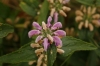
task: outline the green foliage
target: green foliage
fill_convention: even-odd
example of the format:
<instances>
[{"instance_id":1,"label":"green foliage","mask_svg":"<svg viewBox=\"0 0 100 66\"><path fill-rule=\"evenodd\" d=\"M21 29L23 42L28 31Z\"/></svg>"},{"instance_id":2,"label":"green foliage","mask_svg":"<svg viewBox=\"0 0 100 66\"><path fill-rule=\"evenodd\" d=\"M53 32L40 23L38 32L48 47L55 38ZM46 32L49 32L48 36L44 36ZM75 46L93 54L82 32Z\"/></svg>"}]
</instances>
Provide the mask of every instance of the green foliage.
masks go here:
<instances>
[{"instance_id":1,"label":"green foliage","mask_svg":"<svg viewBox=\"0 0 100 66\"><path fill-rule=\"evenodd\" d=\"M32 29L32 25L30 24L34 21L36 21L40 24L40 26L42 21L47 22L47 19L50 14L50 8L55 8L57 7L53 7L49 4L48 0L10 0L4 1L6 0L1 0L0 3L0 66L2 66L6 63L12 63L8 66L28 66L28 62L31 61L37 60L38 58L35 53L36 48L31 48L30 45L31 42L34 41L37 36L32 37L32 39L29 39L28 34L29 30ZM71 0L69 5L68 3L65 5L63 6L69 6L71 9L71 11L67 13L67 10L66 12L64 11L68 16L65 18L59 14L58 21L63 23L63 29L67 28L71 28L71 26L74 28L72 32L71 33L71 29L66 31L66 34L68 31L68 34L73 36L77 38L69 37L69 36L62 38L62 41L63 45L61 49L63 49L65 52L62 54L57 53L57 49L55 45L56 44L51 44L46 53L47 57L47 66L100 66L100 64L98 63L100 60L100 37L99 39L100 33L100 28L97 28L94 24L90 22L88 22L92 24L94 29L95 30L91 31L87 30L91 28L91 27L84 29L83 27L82 30L77 31L77 27L80 26L74 23L75 15L75 11L80 9L81 5L89 6L93 6L98 7L97 9L97 13L100 14L99 5L100 7L100 0ZM36 63L32 65L32 66L36 66ZM59 4L57 4L58 9L59 8ZM72 35L72 33L75 33L75 35ZM93 15L88 17L92 17L94 14ZM42 5L41 6L41 7L38 6ZM39 14L36 13L40 12L39 13ZM96 18L98 16L97 14ZM54 6L53 3L52 5ZM89 7L88 10L89 12ZM61 5L63 5L62 3ZM91 19L90 21L92 21ZM80 39L77 39L78 38ZM19 48L20 47L22 48Z\"/></svg>"},{"instance_id":2,"label":"green foliage","mask_svg":"<svg viewBox=\"0 0 100 66\"><path fill-rule=\"evenodd\" d=\"M71 54L76 51L85 50L94 50L98 48L94 45L93 44L82 41L82 40L70 37L66 37L62 39L63 45L62 49L64 49L65 53L64 52L63 56L67 56Z\"/></svg>"},{"instance_id":3,"label":"green foliage","mask_svg":"<svg viewBox=\"0 0 100 66\"><path fill-rule=\"evenodd\" d=\"M35 8L33 8L28 5L24 2L22 2L21 1L20 6L22 9L24 11L28 14L34 17L35 15L36 17L36 13L37 13Z\"/></svg>"},{"instance_id":4,"label":"green foliage","mask_svg":"<svg viewBox=\"0 0 100 66\"><path fill-rule=\"evenodd\" d=\"M8 24L2 24L1 22L0 29L0 38L1 38L5 37L8 33L12 33L14 31L12 26L11 26Z\"/></svg>"},{"instance_id":5,"label":"green foliage","mask_svg":"<svg viewBox=\"0 0 100 66\"><path fill-rule=\"evenodd\" d=\"M53 66L54 60L55 62L57 50L55 45L54 44L49 47L51 48L48 48L47 53L47 57L48 61L47 62L47 66Z\"/></svg>"},{"instance_id":6,"label":"green foliage","mask_svg":"<svg viewBox=\"0 0 100 66\"><path fill-rule=\"evenodd\" d=\"M14 63L27 62L31 60L36 60L36 56L34 52L35 49L34 49L30 47L30 43L28 44L27 44L22 47L18 50L9 54L5 55L0 57L0 62L3 63Z\"/></svg>"},{"instance_id":7,"label":"green foliage","mask_svg":"<svg viewBox=\"0 0 100 66\"><path fill-rule=\"evenodd\" d=\"M47 16L49 11L49 2L48 4L47 0L45 0L42 5L42 7L40 11L40 16L39 14L38 21L40 25L42 21L46 21Z\"/></svg>"},{"instance_id":8,"label":"green foliage","mask_svg":"<svg viewBox=\"0 0 100 66\"><path fill-rule=\"evenodd\" d=\"M93 5L94 1L95 0L75 0L78 2L85 5Z\"/></svg>"},{"instance_id":9,"label":"green foliage","mask_svg":"<svg viewBox=\"0 0 100 66\"><path fill-rule=\"evenodd\" d=\"M0 2L0 18L4 18L3 19L7 18L8 14L9 16L10 8L9 7Z\"/></svg>"},{"instance_id":10,"label":"green foliage","mask_svg":"<svg viewBox=\"0 0 100 66\"><path fill-rule=\"evenodd\" d=\"M96 6L100 6L100 0L96 0Z\"/></svg>"},{"instance_id":11,"label":"green foliage","mask_svg":"<svg viewBox=\"0 0 100 66\"><path fill-rule=\"evenodd\" d=\"M2 62L9 63L16 63L23 62L27 62L31 60L36 60L36 56L34 52L36 50L30 47L30 43L28 44L27 44L18 50L14 52L0 57L0 62L4 63ZM62 39L63 43L63 48L61 49L64 49L65 53L61 55L65 56L64 57L69 55L76 51L85 50L93 50L97 49L97 47L90 43L85 42L81 40L70 37L66 37ZM47 53L49 61L48 59L48 66L52 66L52 65L54 62L56 58L56 47L54 45L50 45L52 46L48 49Z\"/></svg>"}]
</instances>

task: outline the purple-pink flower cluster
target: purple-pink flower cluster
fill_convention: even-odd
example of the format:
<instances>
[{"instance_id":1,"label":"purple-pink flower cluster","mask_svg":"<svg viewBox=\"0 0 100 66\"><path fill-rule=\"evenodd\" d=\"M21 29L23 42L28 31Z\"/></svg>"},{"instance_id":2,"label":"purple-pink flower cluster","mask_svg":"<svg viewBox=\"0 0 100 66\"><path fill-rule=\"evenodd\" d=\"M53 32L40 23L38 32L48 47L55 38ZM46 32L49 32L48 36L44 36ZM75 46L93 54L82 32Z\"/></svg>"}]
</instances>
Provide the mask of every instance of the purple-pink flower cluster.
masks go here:
<instances>
[{"instance_id":1,"label":"purple-pink flower cluster","mask_svg":"<svg viewBox=\"0 0 100 66\"><path fill-rule=\"evenodd\" d=\"M32 24L35 29L30 31L29 32L28 34L29 38L33 37L34 35L38 35L35 41L35 43L41 44L40 43L41 40L42 42L42 44L45 51L47 51L47 50L50 45L51 44L55 44L55 46L60 47L62 47L62 42L60 38L61 37L62 37L66 36L66 32L62 30L58 30L61 28L62 28L62 26L61 22L58 22L58 15L56 12L54 15L54 24L53 25L51 24L52 20L52 18L50 15L47 20L47 24L44 22L42 22L42 26L40 26L37 22L33 22L33 24Z\"/></svg>"}]
</instances>

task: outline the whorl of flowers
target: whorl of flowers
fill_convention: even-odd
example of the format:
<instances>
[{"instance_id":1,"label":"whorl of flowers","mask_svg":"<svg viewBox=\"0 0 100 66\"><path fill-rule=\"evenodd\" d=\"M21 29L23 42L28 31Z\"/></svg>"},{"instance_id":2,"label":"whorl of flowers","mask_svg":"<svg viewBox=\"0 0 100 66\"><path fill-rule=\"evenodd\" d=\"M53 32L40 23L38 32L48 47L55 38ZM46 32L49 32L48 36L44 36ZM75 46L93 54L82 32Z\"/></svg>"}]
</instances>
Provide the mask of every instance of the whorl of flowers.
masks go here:
<instances>
[{"instance_id":1,"label":"whorl of flowers","mask_svg":"<svg viewBox=\"0 0 100 66\"><path fill-rule=\"evenodd\" d=\"M100 25L100 20L99 22L100 18L100 14L96 13L96 7L92 6L90 6L86 7L82 5L80 10L76 10L75 14L76 12L76 19L75 17L76 22L80 25L78 25L78 29L82 29L83 27L86 28L87 28L91 31L95 30L94 29L94 27L99 27Z\"/></svg>"},{"instance_id":2,"label":"whorl of flowers","mask_svg":"<svg viewBox=\"0 0 100 66\"><path fill-rule=\"evenodd\" d=\"M37 22L33 22L32 24L35 29L32 30L28 32L29 39L30 38L34 36L34 35L38 35L36 39L35 38L35 43L30 44L30 45L32 48L36 48L35 52L38 57L37 64L37 66L41 66L41 64L45 64L43 66L47 64L46 61L47 63L47 56L45 52L47 51L51 44L55 44L55 45L57 48L57 52L61 54L64 53L64 50L61 49L62 45L62 42L60 38L66 36L66 32L62 30L58 30L61 28L62 28L62 26L61 22L58 22L58 15L56 12L54 15L54 22L55 23L51 24L52 20L52 18L50 15L47 20L47 25L43 20L42 25L41 27ZM33 63L31 62L31 60L29 64Z\"/></svg>"},{"instance_id":3,"label":"whorl of flowers","mask_svg":"<svg viewBox=\"0 0 100 66\"><path fill-rule=\"evenodd\" d=\"M57 12L66 17L67 16L65 12L70 11L72 9L64 5L65 4L69 2L69 0L48 0L50 4L50 8L51 12L50 14L52 17L54 13Z\"/></svg>"}]
</instances>

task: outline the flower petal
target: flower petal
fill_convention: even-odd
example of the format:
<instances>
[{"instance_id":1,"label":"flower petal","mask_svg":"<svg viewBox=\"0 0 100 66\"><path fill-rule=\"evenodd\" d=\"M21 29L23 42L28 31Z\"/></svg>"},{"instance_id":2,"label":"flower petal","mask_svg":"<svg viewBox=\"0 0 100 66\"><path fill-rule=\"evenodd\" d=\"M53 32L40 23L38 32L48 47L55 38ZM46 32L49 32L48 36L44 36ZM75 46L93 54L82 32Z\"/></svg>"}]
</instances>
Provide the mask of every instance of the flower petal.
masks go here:
<instances>
[{"instance_id":1,"label":"flower petal","mask_svg":"<svg viewBox=\"0 0 100 66\"><path fill-rule=\"evenodd\" d=\"M44 37L40 35L40 36L37 37L35 41L35 43L37 43Z\"/></svg>"},{"instance_id":2,"label":"flower petal","mask_svg":"<svg viewBox=\"0 0 100 66\"><path fill-rule=\"evenodd\" d=\"M56 22L51 28L51 30L55 30L61 28L62 28L62 26L61 22Z\"/></svg>"},{"instance_id":3,"label":"flower petal","mask_svg":"<svg viewBox=\"0 0 100 66\"><path fill-rule=\"evenodd\" d=\"M62 46L62 42L60 38L57 36L53 36L54 41L56 46L60 46L58 45Z\"/></svg>"},{"instance_id":4,"label":"flower petal","mask_svg":"<svg viewBox=\"0 0 100 66\"><path fill-rule=\"evenodd\" d=\"M44 40L43 44L45 52L46 51L47 51L49 44L48 39L46 38L42 39Z\"/></svg>"},{"instance_id":5,"label":"flower petal","mask_svg":"<svg viewBox=\"0 0 100 66\"><path fill-rule=\"evenodd\" d=\"M71 0L63 0L63 4L65 4L69 2Z\"/></svg>"},{"instance_id":6,"label":"flower petal","mask_svg":"<svg viewBox=\"0 0 100 66\"><path fill-rule=\"evenodd\" d=\"M51 26L50 22L52 21L52 17L50 16L49 15L47 22L47 27L50 27Z\"/></svg>"},{"instance_id":7,"label":"flower petal","mask_svg":"<svg viewBox=\"0 0 100 66\"><path fill-rule=\"evenodd\" d=\"M56 11L54 14L54 22L56 23L58 20L58 13Z\"/></svg>"},{"instance_id":8,"label":"flower petal","mask_svg":"<svg viewBox=\"0 0 100 66\"><path fill-rule=\"evenodd\" d=\"M41 33L39 30L32 30L28 32L28 34L29 38L30 38L35 35L37 35Z\"/></svg>"},{"instance_id":9,"label":"flower petal","mask_svg":"<svg viewBox=\"0 0 100 66\"><path fill-rule=\"evenodd\" d=\"M33 24L32 24L36 29L41 30L42 28L37 22L33 22Z\"/></svg>"},{"instance_id":10,"label":"flower petal","mask_svg":"<svg viewBox=\"0 0 100 66\"><path fill-rule=\"evenodd\" d=\"M42 25L43 29L46 30L47 28L46 24L43 20Z\"/></svg>"},{"instance_id":11,"label":"flower petal","mask_svg":"<svg viewBox=\"0 0 100 66\"><path fill-rule=\"evenodd\" d=\"M58 30L54 32L55 35L61 37L62 37L66 36L66 32L62 30Z\"/></svg>"}]
</instances>

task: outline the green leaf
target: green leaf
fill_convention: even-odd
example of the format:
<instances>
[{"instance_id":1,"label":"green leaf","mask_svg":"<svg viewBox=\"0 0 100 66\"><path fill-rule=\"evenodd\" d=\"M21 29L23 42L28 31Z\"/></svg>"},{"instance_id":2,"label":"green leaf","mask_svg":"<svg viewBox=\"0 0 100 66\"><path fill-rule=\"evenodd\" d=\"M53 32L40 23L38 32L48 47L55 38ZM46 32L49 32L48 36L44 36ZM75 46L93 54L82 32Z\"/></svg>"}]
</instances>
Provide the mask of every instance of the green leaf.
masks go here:
<instances>
[{"instance_id":1,"label":"green leaf","mask_svg":"<svg viewBox=\"0 0 100 66\"><path fill-rule=\"evenodd\" d=\"M41 24L42 21L46 21L47 16L49 11L49 4L47 0L45 0L42 5L40 12L40 14L38 18L39 25L40 24Z\"/></svg>"},{"instance_id":2,"label":"green leaf","mask_svg":"<svg viewBox=\"0 0 100 66\"><path fill-rule=\"evenodd\" d=\"M23 46L23 47L16 51L6 55L0 57L0 62L3 63L16 63L23 62L27 62L31 60L36 60L36 58L37 58L35 53L33 52L36 50L30 47L30 43Z\"/></svg>"},{"instance_id":3,"label":"green leaf","mask_svg":"<svg viewBox=\"0 0 100 66\"><path fill-rule=\"evenodd\" d=\"M99 60L97 54L96 55L95 51L91 51L88 58L88 66L98 66L98 62Z\"/></svg>"},{"instance_id":4,"label":"green leaf","mask_svg":"<svg viewBox=\"0 0 100 66\"><path fill-rule=\"evenodd\" d=\"M36 14L36 10L30 6L25 3L26 2L22 2L21 1L20 6L22 9L24 11L28 14L34 17Z\"/></svg>"},{"instance_id":5,"label":"green leaf","mask_svg":"<svg viewBox=\"0 0 100 66\"><path fill-rule=\"evenodd\" d=\"M10 8L6 5L4 5L4 4L0 2L0 19L3 18L4 19L8 17L10 10Z\"/></svg>"},{"instance_id":6,"label":"green leaf","mask_svg":"<svg viewBox=\"0 0 100 66\"><path fill-rule=\"evenodd\" d=\"M47 51L47 66L53 66L53 64L56 58L57 50L55 44L54 44L50 45L50 46Z\"/></svg>"},{"instance_id":7,"label":"green leaf","mask_svg":"<svg viewBox=\"0 0 100 66\"><path fill-rule=\"evenodd\" d=\"M61 55L66 56L67 56L71 54L76 51L85 50L94 50L98 48L94 45L93 44L82 41L82 40L71 37L66 37L62 39L63 45L62 49L64 49L65 53Z\"/></svg>"},{"instance_id":8,"label":"green leaf","mask_svg":"<svg viewBox=\"0 0 100 66\"><path fill-rule=\"evenodd\" d=\"M96 6L100 6L100 0L96 0Z\"/></svg>"},{"instance_id":9,"label":"green leaf","mask_svg":"<svg viewBox=\"0 0 100 66\"><path fill-rule=\"evenodd\" d=\"M75 0L78 2L85 5L93 5L94 1L95 0Z\"/></svg>"},{"instance_id":10,"label":"green leaf","mask_svg":"<svg viewBox=\"0 0 100 66\"><path fill-rule=\"evenodd\" d=\"M93 38L94 32L95 31L90 31L87 29L83 29L78 31L79 35L79 37L80 39L88 41Z\"/></svg>"},{"instance_id":11,"label":"green leaf","mask_svg":"<svg viewBox=\"0 0 100 66\"><path fill-rule=\"evenodd\" d=\"M1 22L0 27L0 38L1 38L5 37L8 33L12 33L14 31L12 26L11 26L7 24L2 24Z\"/></svg>"},{"instance_id":12,"label":"green leaf","mask_svg":"<svg viewBox=\"0 0 100 66\"><path fill-rule=\"evenodd\" d=\"M100 48L96 50L95 49L95 53L99 56L97 57L100 57Z\"/></svg>"}]
</instances>

